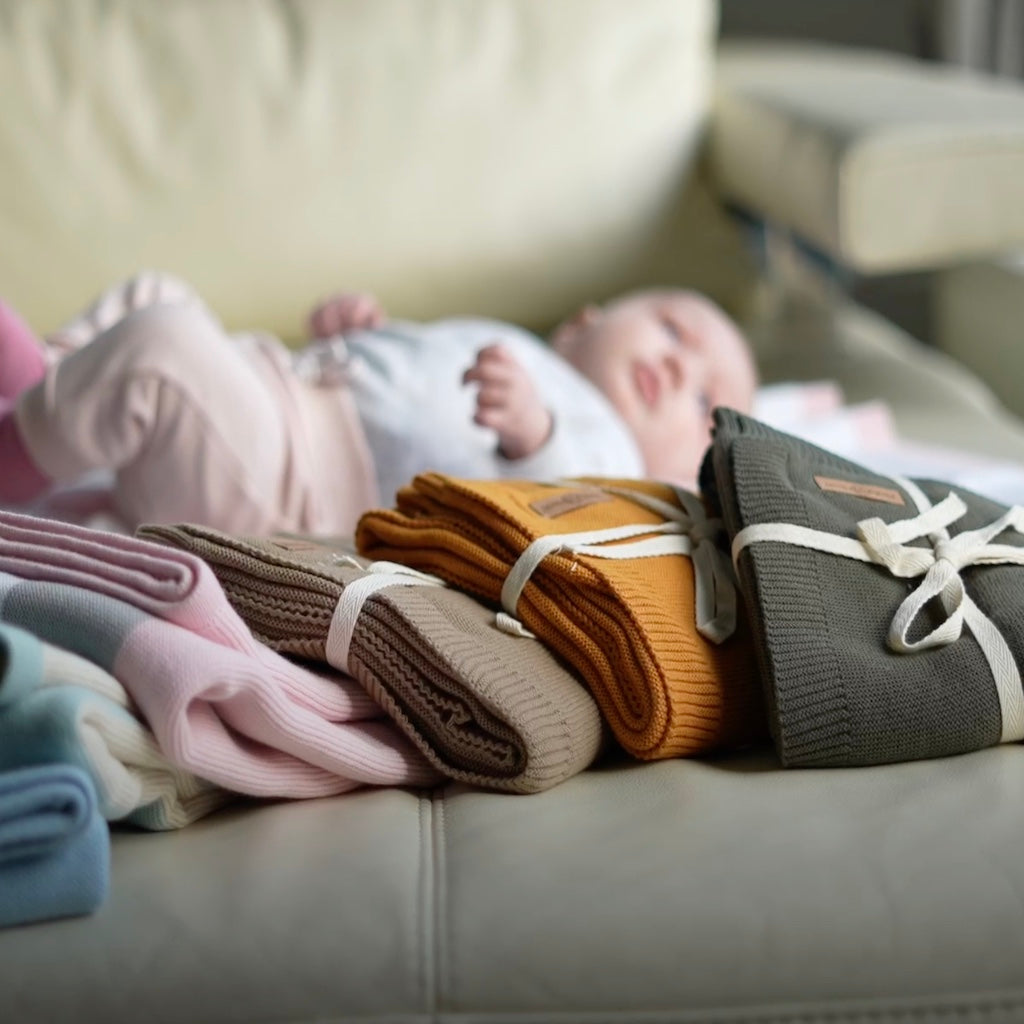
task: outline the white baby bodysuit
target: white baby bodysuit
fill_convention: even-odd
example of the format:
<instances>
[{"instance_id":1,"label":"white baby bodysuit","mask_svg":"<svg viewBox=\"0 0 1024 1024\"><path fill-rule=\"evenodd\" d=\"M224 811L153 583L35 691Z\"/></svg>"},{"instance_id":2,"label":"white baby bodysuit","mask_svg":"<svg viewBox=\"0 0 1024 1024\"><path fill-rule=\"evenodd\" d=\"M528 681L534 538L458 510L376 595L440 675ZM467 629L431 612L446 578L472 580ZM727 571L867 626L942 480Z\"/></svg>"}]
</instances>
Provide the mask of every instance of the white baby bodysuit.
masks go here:
<instances>
[{"instance_id":1,"label":"white baby bodysuit","mask_svg":"<svg viewBox=\"0 0 1024 1024\"><path fill-rule=\"evenodd\" d=\"M488 319L454 318L423 324L395 320L377 329L346 332L345 340L350 359L346 368L373 457L382 500L390 503L397 488L409 482L415 474L428 469L464 478L510 478L548 480L577 475L643 477L642 455L627 427L606 396L537 337L516 326ZM501 342L526 369L554 420L551 437L539 451L522 459L508 460L499 453L494 431L473 423L477 389L461 381L482 346Z\"/></svg>"}]
</instances>

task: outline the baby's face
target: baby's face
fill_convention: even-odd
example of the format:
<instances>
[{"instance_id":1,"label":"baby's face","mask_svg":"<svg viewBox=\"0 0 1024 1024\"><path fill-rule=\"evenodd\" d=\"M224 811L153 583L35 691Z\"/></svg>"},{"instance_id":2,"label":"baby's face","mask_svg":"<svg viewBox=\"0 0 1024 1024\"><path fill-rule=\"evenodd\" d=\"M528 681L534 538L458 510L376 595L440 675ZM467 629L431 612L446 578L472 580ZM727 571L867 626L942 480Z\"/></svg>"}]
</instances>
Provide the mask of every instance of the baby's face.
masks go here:
<instances>
[{"instance_id":1,"label":"baby's face","mask_svg":"<svg viewBox=\"0 0 1024 1024\"><path fill-rule=\"evenodd\" d=\"M749 413L756 385L756 371L745 339L727 316L702 296L680 291L642 292L613 301L602 308L591 307L558 329L551 340L556 350L602 391L617 409L638 442L648 474L657 479L693 487L711 435L711 409L722 404Z\"/></svg>"}]
</instances>

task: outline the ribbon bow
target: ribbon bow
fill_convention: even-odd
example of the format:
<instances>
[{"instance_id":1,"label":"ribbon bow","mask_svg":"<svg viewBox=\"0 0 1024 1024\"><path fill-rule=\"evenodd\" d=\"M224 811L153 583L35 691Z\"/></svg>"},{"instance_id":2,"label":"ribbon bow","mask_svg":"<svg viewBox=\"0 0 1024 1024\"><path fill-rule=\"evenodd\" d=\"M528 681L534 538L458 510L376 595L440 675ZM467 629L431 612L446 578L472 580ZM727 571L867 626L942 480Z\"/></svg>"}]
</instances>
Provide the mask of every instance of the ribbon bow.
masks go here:
<instances>
[{"instance_id":1,"label":"ribbon bow","mask_svg":"<svg viewBox=\"0 0 1024 1024\"><path fill-rule=\"evenodd\" d=\"M788 523L757 523L738 532L733 541L733 562L747 545L764 541L779 541L879 565L900 579L924 578L899 605L890 624L887 643L896 653L913 653L958 641L965 623L971 630L988 664L996 686L1002 712L1002 742L1024 739L1024 698L1019 670L1004 637L968 593L959 571L968 566L1006 564L1024 565L1024 548L991 542L1008 529L1024 534L1024 507L1014 506L989 525L950 537L947 528L967 512L966 503L953 492L935 506L912 480L897 480L917 504L919 515L890 523L874 517L857 522L857 538L844 537ZM932 599L937 599L946 617L929 632L913 642L908 637L917 618ZM910 546L907 542L926 538L931 546Z\"/></svg>"},{"instance_id":2,"label":"ribbon bow","mask_svg":"<svg viewBox=\"0 0 1024 1024\"><path fill-rule=\"evenodd\" d=\"M1020 532L1024 522L1024 509L1016 506L987 526L949 538L946 528L968 511L962 499L952 491L942 502L916 517L889 524L875 517L858 523L857 533L873 560L899 578L915 578L923 575L922 581L899 606L891 624L888 641L893 650L906 653L948 644L959 638L968 610L972 604L959 571L971 565L1024 564L1024 549L1016 546L992 544L994 538L1010 528ZM944 611L946 618L926 635L913 642L908 639L912 625L927 604L936 597ZM927 536L933 547L905 546L905 542Z\"/></svg>"}]
</instances>

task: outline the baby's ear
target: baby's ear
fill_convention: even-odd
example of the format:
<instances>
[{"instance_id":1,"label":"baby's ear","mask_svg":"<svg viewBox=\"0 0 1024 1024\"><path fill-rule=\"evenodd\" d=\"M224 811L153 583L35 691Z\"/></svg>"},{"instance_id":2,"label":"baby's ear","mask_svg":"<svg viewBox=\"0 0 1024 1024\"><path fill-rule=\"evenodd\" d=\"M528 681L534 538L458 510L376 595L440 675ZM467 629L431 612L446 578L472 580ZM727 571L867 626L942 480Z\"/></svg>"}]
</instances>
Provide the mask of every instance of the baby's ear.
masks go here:
<instances>
[{"instance_id":1,"label":"baby's ear","mask_svg":"<svg viewBox=\"0 0 1024 1024\"><path fill-rule=\"evenodd\" d=\"M589 326L597 320L601 312L600 306L593 304L588 304L584 306L572 317L570 322L575 326L584 327Z\"/></svg>"},{"instance_id":2,"label":"baby's ear","mask_svg":"<svg viewBox=\"0 0 1024 1024\"><path fill-rule=\"evenodd\" d=\"M556 350L561 350L577 339L579 331L595 323L601 314L601 307L595 304L587 304L558 326L552 334L551 343Z\"/></svg>"}]
</instances>

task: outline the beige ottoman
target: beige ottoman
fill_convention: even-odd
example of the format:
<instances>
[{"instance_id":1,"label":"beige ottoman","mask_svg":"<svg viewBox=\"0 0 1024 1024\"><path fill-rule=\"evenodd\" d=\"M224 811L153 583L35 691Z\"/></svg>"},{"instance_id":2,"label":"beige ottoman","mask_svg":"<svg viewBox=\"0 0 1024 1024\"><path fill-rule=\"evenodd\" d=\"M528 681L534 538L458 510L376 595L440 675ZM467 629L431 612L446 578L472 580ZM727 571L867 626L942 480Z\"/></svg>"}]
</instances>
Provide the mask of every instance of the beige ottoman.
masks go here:
<instances>
[{"instance_id":1,"label":"beige ottoman","mask_svg":"<svg viewBox=\"0 0 1024 1024\"><path fill-rule=\"evenodd\" d=\"M1006 406L1019 415L1024 414L1024 249L1004 257L967 264L946 270L937 275L934 291L935 343L983 378Z\"/></svg>"}]
</instances>

